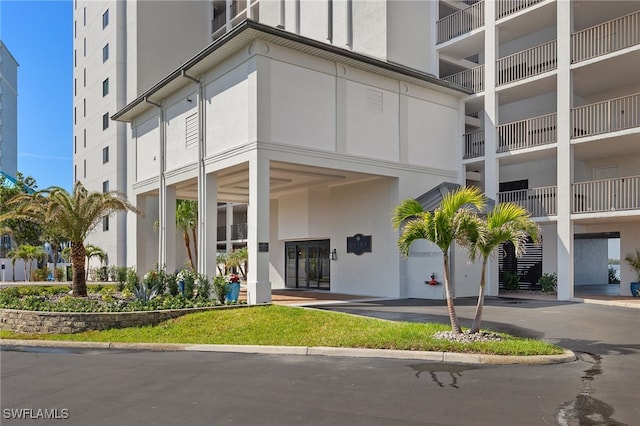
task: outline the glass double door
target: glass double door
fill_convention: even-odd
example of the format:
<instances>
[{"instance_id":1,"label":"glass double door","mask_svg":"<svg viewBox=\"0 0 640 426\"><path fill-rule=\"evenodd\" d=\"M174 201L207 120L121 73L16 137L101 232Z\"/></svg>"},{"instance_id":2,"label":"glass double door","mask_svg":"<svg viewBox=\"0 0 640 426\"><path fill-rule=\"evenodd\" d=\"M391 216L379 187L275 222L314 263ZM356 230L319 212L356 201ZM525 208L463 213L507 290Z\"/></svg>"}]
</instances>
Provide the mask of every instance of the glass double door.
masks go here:
<instances>
[{"instance_id":1,"label":"glass double door","mask_svg":"<svg viewBox=\"0 0 640 426\"><path fill-rule=\"evenodd\" d=\"M301 288L330 290L330 240L317 240L315 241L285 242L286 260L286 275L285 284L287 288Z\"/></svg>"}]
</instances>

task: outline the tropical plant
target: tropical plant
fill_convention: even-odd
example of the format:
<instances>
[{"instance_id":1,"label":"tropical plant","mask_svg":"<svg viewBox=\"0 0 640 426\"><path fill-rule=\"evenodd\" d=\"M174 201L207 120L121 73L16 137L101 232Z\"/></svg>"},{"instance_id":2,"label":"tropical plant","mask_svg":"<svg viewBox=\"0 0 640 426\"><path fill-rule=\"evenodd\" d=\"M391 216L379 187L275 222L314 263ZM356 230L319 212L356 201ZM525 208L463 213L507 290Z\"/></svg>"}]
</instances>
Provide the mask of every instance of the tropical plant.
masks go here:
<instances>
[{"instance_id":1,"label":"tropical plant","mask_svg":"<svg viewBox=\"0 0 640 426\"><path fill-rule=\"evenodd\" d=\"M228 260L228 256L227 253L223 253L221 252L216 254L216 264L218 271L220 275L225 275Z\"/></svg>"},{"instance_id":2,"label":"tropical plant","mask_svg":"<svg viewBox=\"0 0 640 426\"><path fill-rule=\"evenodd\" d=\"M9 182L12 184L7 184L7 179L4 175L0 174L0 217L0 228L4 234L9 234L13 243L14 248L24 244L33 245L40 245L43 228L39 221L26 217L10 217L6 214L12 213L13 207L8 201L16 196L32 194L37 186L35 179L32 177L26 177L21 173L17 171L15 182Z\"/></svg>"},{"instance_id":3,"label":"tropical plant","mask_svg":"<svg viewBox=\"0 0 640 426\"><path fill-rule=\"evenodd\" d=\"M244 247L232 251L227 257L227 266L233 268L237 268L239 273L240 273L245 281L247 279L246 270L247 272L248 253L248 248Z\"/></svg>"},{"instance_id":4,"label":"tropical plant","mask_svg":"<svg viewBox=\"0 0 640 426\"><path fill-rule=\"evenodd\" d=\"M636 248L635 251L635 255L633 254L627 254L624 259L628 264L634 271L636 275L638 281L640 281L640 249Z\"/></svg>"},{"instance_id":5,"label":"tropical plant","mask_svg":"<svg viewBox=\"0 0 640 426\"><path fill-rule=\"evenodd\" d=\"M196 271L196 263L193 258L197 259L198 254L197 243L197 231L198 211L197 202L193 200L177 200L176 211L176 226L182 233L189 263L192 270ZM194 252L192 255L191 246L191 239L193 242ZM192 238L188 235L191 233Z\"/></svg>"},{"instance_id":6,"label":"tropical plant","mask_svg":"<svg viewBox=\"0 0 640 426\"><path fill-rule=\"evenodd\" d=\"M519 278L518 274L510 271L503 271L503 277L504 287L506 290L513 291L519 290L520 286L519 282Z\"/></svg>"},{"instance_id":7,"label":"tropical plant","mask_svg":"<svg viewBox=\"0 0 640 426\"><path fill-rule=\"evenodd\" d=\"M620 282L616 268L612 266L608 266L608 283L611 284L619 284Z\"/></svg>"},{"instance_id":8,"label":"tropical plant","mask_svg":"<svg viewBox=\"0 0 640 426\"><path fill-rule=\"evenodd\" d=\"M485 207L485 198L478 188L470 187L463 187L444 196L439 207L432 212L424 210L421 204L416 199L407 199L394 209L392 223L395 229L402 228L398 241L398 249L404 257L408 256L411 245L415 240L424 239L435 244L443 252L444 282L448 313L454 335L462 332L455 310L450 282L449 259L449 251L453 243L457 242L463 247L468 245L470 241L479 230L477 212Z\"/></svg>"},{"instance_id":9,"label":"tropical plant","mask_svg":"<svg viewBox=\"0 0 640 426\"><path fill-rule=\"evenodd\" d=\"M11 259L12 265L12 282L15 282L15 265L18 258L18 254L17 250L14 249L7 252L6 256L10 259Z\"/></svg>"},{"instance_id":10,"label":"tropical plant","mask_svg":"<svg viewBox=\"0 0 640 426\"><path fill-rule=\"evenodd\" d=\"M158 295L157 288L151 284L148 283L148 281L143 279L141 283L136 287L134 287L133 292L136 301L138 301L144 304L148 303Z\"/></svg>"},{"instance_id":11,"label":"tropical plant","mask_svg":"<svg viewBox=\"0 0 640 426\"><path fill-rule=\"evenodd\" d=\"M56 228L60 235L71 242L71 262L73 267L72 296L86 296L87 292L84 261L85 263L85 247L84 243L89 233L102 221L104 217L120 211L129 211L139 213L139 211L120 194L114 191L104 192L89 192L78 180L71 193L60 187L53 187L30 194L19 194L7 202L13 208L9 213L0 215L0 220L7 218L26 218L37 222L42 226Z\"/></svg>"},{"instance_id":12,"label":"tropical plant","mask_svg":"<svg viewBox=\"0 0 640 426\"><path fill-rule=\"evenodd\" d=\"M32 267L34 261L40 261L46 258L47 254L42 247L25 244L19 246L15 252L15 258L23 260L25 278L27 282L32 275Z\"/></svg>"},{"instance_id":13,"label":"tropical plant","mask_svg":"<svg viewBox=\"0 0 640 426\"><path fill-rule=\"evenodd\" d=\"M106 254L103 249L97 246L89 244L85 246L85 253L87 269L85 278L88 280L89 278L89 270L91 259L94 257L98 258L101 263L105 260Z\"/></svg>"},{"instance_id":14,"label":"tropical plant","mask_svg":"<svg viewBox=\"0 0 640 426\"><path fill-rule=\"evenodd\" d=\"M197 297L206 299L210 299L211 289L211 281L207 275L198 273L196 276L196 283L195 281L197 292Z\"/></svg>"},{"instance_id":15,"label":"tropical plant","mask_svg":"<svg viewBox=\"0 0 640 426\"><path fill-rule=\"evenodd\" d=\"M556 292L557 290L557 273L545 273L539 278L538 283L541 287L541 291L545 293Z\"/></svg>"},{"instance_id":16,"label":"tropical plant","mask_svg":"<svg viewBox=\"0 0 640 426\"><path fill-rule=\"evenodd\" d=\"M486 219L478 221L479 232L473 233L470 246L470 258L473 262L480 256L482 260L482 267L479 292L474 320L469 333L479 333L483 310L486 282L486 273L488 258L502 243L509 242L514 246L516 257L520 257L525 251L526 243L530 237L538 243L540 230L537 224L531 220L529 212L522 207L513 203L499 203L487 214Z\"/></svg>"}]
</instances>

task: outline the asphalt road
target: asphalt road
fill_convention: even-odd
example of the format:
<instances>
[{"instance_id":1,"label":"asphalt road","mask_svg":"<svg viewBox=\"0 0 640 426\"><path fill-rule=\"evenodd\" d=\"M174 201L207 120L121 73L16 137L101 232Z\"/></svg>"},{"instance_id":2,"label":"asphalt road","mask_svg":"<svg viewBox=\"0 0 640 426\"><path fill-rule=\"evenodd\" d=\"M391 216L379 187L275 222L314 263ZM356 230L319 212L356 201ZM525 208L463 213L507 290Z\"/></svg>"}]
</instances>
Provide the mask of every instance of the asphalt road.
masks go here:
<instances>
[{"instance_id":1,"label":"asphalt road","mask_svg":"<svg viewBox=\"0 0 640 426\"><path fill-rule=\"evenodd\" d=\"M487 328L551 340L577 352L579 361L549 366L499 366L429 363L401 360L310 356L177 352L146 352L3 347L0 354L2 425L222 425L608 425L638 425L640 417L640 310L592 305L531 301L515 304L502 300L489 300L485 315ZM388 318L421 321L447 321L446 308L438 302L408 300L341 305L335 309ZM465 326L473 314L472 301L457 300L458 313ZM49 420L34 418L49 414L67 418ZM19 414L28 418L16 419Z\"/></svg>"}]
</instances>

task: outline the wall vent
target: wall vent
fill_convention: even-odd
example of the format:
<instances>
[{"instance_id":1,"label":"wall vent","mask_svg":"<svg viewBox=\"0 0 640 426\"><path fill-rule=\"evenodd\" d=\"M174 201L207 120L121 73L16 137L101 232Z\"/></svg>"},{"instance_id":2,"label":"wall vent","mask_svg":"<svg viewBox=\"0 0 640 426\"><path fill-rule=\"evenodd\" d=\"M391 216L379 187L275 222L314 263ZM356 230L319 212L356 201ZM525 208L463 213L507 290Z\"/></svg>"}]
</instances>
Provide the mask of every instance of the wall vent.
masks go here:
<instances>
[{"instance_id":1,"label":"wall vent","mask_svg":"<svg viewBox=\"0 0 640 426\"><path fill-rule=\"evenodd\" d=\"M366 96L366 103L367 107L370 111L374 112L383 113L383 92L378 90L368 89Z\"/></svg>"},{"instance_id":2,"label":"wall vent","mask_svg":"<svg viewBox=\"0 0 640 426\"><path fill-rule=\"evenodd\" d=\"M185 145L187 149L197 147L198 143L198 113L196 112L186 117L185 129L186 129L185 141Z\"/></svg>"}]
</instances>

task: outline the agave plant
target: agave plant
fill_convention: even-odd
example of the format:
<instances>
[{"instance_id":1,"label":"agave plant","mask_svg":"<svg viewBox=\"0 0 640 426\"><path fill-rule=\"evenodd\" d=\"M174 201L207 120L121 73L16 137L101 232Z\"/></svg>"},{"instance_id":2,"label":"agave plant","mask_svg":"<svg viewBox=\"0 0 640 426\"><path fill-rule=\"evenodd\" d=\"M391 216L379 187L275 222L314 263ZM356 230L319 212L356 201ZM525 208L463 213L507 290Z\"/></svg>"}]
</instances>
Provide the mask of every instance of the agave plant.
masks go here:
<instances>
[{"instance_id":1,"label":"agave plant","mask_svg":"<svg viewBox=\"0 0 640 426\"><path fill-rule=\"evenodd\" d=\"M150 286L148 283L148 280L143 280L139 285L134 287L133 291L135 299L136 300L145 304L149 302L158 295L157 288L153 285Z\"/></svg>"}]
</instances>

